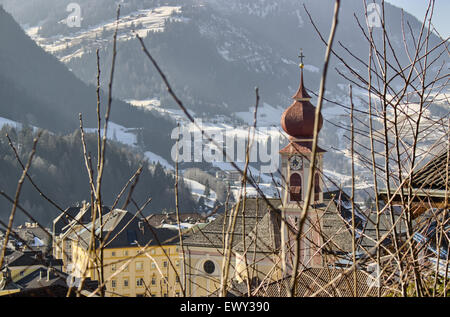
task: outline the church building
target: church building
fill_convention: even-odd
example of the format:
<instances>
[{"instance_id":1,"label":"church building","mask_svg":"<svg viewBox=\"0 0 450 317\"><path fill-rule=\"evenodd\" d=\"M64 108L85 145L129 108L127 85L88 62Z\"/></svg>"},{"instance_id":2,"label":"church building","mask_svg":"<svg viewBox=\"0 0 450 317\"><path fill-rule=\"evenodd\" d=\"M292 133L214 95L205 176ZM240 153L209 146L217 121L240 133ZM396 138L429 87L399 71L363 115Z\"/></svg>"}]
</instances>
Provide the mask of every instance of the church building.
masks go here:
<instances>
[{"instance_id":1,"label":"church building","mask_svg":"<svg viewBox=\"0 0 450 317\"><path fill-rule=\"evenodd\" d=\"M264 197L244 198L239 205L237 212L232 208L198 231L189 235L184 239L183 256L185 260L185 267L186 288L186 296L209 296L217 294L221 284L226 238L232 236L230 269L227 284L235 295L242 296L260 294L262 287L283 279L291 274L294 255L294 241L298 230L297 223L301 216L309 178L313 177L313 188L305 222L301 231L300 244L299 271L316 270L334 268L352 259L352 210L349 197L342 191L324 191L323 158L326 153L324 149L317 147L316 156L316 167L313 175L308 175L311 161L315 114L316 110L304 85L303 64L300 63L300 86L292 98L294 102L282 113L281 126L289 138L289 143L280 151L282 188L281 197L276 199L268 199ZM368 220L357 208L355 225L358 239ZM319 131L323 124L323 115L319 114ZM230 232L233 222L236 230Z\"/></svg>"}]
</instances>

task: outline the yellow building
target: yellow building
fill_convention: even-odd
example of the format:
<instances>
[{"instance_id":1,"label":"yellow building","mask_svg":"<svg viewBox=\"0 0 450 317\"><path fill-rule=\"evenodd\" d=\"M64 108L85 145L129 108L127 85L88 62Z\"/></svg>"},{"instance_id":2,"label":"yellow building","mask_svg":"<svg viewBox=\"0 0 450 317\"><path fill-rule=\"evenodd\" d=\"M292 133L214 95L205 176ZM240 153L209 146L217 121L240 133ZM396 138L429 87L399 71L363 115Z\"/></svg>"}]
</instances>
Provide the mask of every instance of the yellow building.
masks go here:
<instances>
[{"instance_id":1,"label":"yellow building","mask_svg":"<svg viewBox=\"0 0 450 317\"><path fill-rule=\"evenodd\" d=\"M103 266L100 262L100 242L96 239L96 252L91 251L91 259L89 259L89 244L91 237L92 223L85 228L73 234L77 236L72 239L72 262L69 269L74 277L81 278L85 272L84 276L95 280L102 281L100 267L103 267L103 278L105 289L105 296L143 296L148 297L181 296L181 286L179 277L180 267L180 257L178 245L178 232L174 230L150 227L148 223L126 211L116 209L104 216L103 235L103 241L107 241L103 248ZM96 221L96 234L100 234L100 223Z\"/></svg>"},{"instance_id":2,"label":"yellow building","mask_svg":"<svg viewBox=\"0 0 450 317\"><path fill-rule=\"evenodd\" d=\"M72 238L76 238L78 237L73 233L79 231L92 221L91 208L90 203L83 202L80 206L67 208L66 210L53 220L52 227L52 245L53 257L56 259L61 259L64 265L63 267L64 271L67 271L67 265L72 262ZM101 211L103 215L109 212L109 208L104 206Z\"/></svg>"},{"instance_id":3,"label":"yellow building","mask_svg":"<svg viewBox=\"0 0 450 317\"><path fill-rule=\"evenodd\" d=\"M275 210L262 199L246 198L244 214L242 205L236 216L235 227L233 234L232 246L227 285L240 283L248 278L253 281L273 281L281 278L279 226L279 210ZM231 210L226 214L221 214L213 221L200 230L188 236L183 241L185 263L181 269L185 268L186 284L186 296L201 297L217 294L223 273L224 258L224 247L229 226L232 222ZM280 205L280 199L268 199L269 203L276 208Z\"/></svg>"}]
</instances>

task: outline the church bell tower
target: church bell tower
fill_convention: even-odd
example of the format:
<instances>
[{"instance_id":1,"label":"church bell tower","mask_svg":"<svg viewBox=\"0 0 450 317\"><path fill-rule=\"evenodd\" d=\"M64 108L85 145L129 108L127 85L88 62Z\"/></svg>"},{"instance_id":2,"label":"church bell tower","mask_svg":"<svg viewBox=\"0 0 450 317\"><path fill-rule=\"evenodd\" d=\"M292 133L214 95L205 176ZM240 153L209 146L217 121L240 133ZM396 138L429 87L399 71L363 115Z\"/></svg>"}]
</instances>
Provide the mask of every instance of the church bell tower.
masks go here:
<instances>
[{"instance_id":1,"label":"church bell tower","mask_svg":"<svg viewBox=\"0 0 450 317\"><path fill-rule=\"evenodd\" d=\"M300 86L292 98L293 102L283 113L281 119L281 126L289 137L289 144L280 151L282 166L281 170L283 182L282 198L284 225L284 239L283 243L287 248L284 257L288 257L287 264L292 263L289 249L293 249L294 238L298 220L301 216L304 201L309 178L313 176L313 189L311 195L308 215L302 229L302 233L300 261L306 266L322 266L320 252L317 252L322 243L320 233L321 214L313 207L323 203L323 189L322 171L324 150L318 147L316 153L316 167L314 175L309 175L309 170L312 152L312 144L314 131L315 113L316 108L310 102L311 98L304 86L303 70L304 66L303 62L304 54L300 52ZM323 124L323 118L319 113L319 132Z\"/></svg>"}]
</instances>

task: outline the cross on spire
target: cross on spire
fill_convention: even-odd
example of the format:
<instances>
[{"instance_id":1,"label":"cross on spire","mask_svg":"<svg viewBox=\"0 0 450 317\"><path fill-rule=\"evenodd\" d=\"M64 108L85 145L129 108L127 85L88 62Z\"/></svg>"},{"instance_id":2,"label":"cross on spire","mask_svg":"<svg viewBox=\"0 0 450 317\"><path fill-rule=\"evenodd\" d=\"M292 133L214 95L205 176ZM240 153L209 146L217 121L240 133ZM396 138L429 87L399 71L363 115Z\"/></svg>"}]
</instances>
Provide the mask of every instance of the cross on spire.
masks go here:
<instances>
[{"instance_id":1,"label":"cross on spire","mask_svg":"<svg viewBox=\"0 0 450 317\"><path fill-rule=\"evenodd\" d=\"M303 58L305 57L303 53L303 49L300 49L300 55L298 56L300 59L300 68L303 68L304 66L303 62Z\"/></svg>"}]
</instances>

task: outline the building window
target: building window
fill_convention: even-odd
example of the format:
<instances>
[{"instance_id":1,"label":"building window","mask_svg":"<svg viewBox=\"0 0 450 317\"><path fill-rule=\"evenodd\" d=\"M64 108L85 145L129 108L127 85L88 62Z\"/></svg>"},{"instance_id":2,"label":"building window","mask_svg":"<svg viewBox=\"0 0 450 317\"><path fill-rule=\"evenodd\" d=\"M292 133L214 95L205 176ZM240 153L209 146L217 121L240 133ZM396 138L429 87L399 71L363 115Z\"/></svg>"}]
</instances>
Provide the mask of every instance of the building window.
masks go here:
<instances>
[{"instance_id":1,"label":"building window","mask_svg":"<svg viewBox=\"0 0 450 317\"><path fill-rule=\"evenodd\" d=\"M115 257L116 256L116 252L114 251L112 251L111 254L112 257Z\"/></svg>"},{"instance_id":2,"label":"building window","mask_svg":"<svg viewBox=\"0 0 450 317\"><path fill-rule=\"evenodd\" d=\"M154 262L151 263L151 268L154 269L156 268L156 263Z\"/></svg>"},{"instance_id":3,"label":"building window","mask_svg":"<svg viewBox=\"0 0 450 317\"><path fill-rule=\"evenodd\" d=\"M124 251L124 256L128 256L128 251Z\"/></svg>"},{"instance_id":4,"label":"building window","mask_svg":"<svg viewBox=\"0 0 450 317\"><path fill-rule=\"evenodd\" d=\"M145 297L145 294L136 294L136 297Z\"/></svg>"},{"instance_id":5,"label":"building window","mask_svg":"<svg viewBox=\"0 0 450 317\"><path fill-rule=\"evenodd\" d=\"M163 262L163 267L166 267L164 268L168 267L168 262L166 261Z\"/></svg>"},{"instance_id":6,"label":"building window","mask_svg":"<svg viewBox=\"0 0 450 317\"><path fill-rule=\"evenodd\" d=\"M297 173L293 173L290 178L290 201L301 201L302 195L302 181L301 176Z\"/></svg>"},{"instance_id":7,"label":"building window","mask_svg":"<svg viewBox=\"0 0 450 317\"><path fill-rule=\"evenodd\" d=\"M111 280L111 286L112 288L116 288L116 280Z\"/></svg>"},{"instance_id":8,"label":"building window","mask_svg":"<svg viewBox=\"0 0 450 317\"><path fill-rule=\"evenodd\" d=\"M321 188L320 187L320 178L319 173L317 173L315 174L314 183L314 189L315 195L314 197L315 201L318 201L320 197Z\"/></svg>"},{"instance_id":9,"label":"building window","mask_svg":"<svg viewBox=\"0 0 450 317\"><path fill-rule=\"evenodd\" d=\"M123 283L124 287L128 287L129 285L128 277L127 279L126 277L123 281Z\"/></svg>"},{"instance_id":10,"label":"building window","mask_svg":"<svg viewBox=\"0 0 450 317\"><path fill-rule=\"evenodd\" d=\"M136 262L136 270L139 271L143 270L143 262Z\"/></svg>"},{"instance_id":11,"label":"building window","mask_svg":"<svg viewBox=\"0 0 450 317\"><path fill-rule=\"evenodd\" d=\"M136 286L138 287L142 287L144 284L144 279L142 278L137 278L136 281Z\"/></svg>"},{"instance_id":12,"label":"building window","mask_svg":"<svg viewBox=\"0 0 450 317\"><path fill-rule=\"evenodd\" d=\"M111 264L111 270L112 272L116 271L116 264Z\"/></svg>"},{"instance_id":13,"label":"building window","mask_svg":"<svg viewBox=\"0 0 450 317\"><path fill-rule=\"evenodd\" d=\"M210 274L214 273L215 269L215 266L213 262L209 260L207 260L206 262L205 260L203 267L204 271L208 274Z\"/></svg>"},{"instance_id":14,"label":"building window","mask_svg":"<svg viewBox=\"0 0 450 317\"><path fill-rule=\"evenodd\" d=\"M176 266L179 266L180 265L180 261L178 260L176 260L175 264L176 262Z\"/></svg>"},{"instance_id":15,"label":"building window","mask_svg":"<svg viewBox=\"0 0 450 317\"><path fill-rule=\"evenodd\" d=\"M178 284L180 281L180 279L178 275L177 275L175 279Z\"/></svg>"},{"instance_id":16,"label":"building window","mask_svg":"<svg viewBox=\"0 0 450 317\"><path fill-rule=\"evenodd\" d=\"M154 255L155 253L155 249L151 249L150 254Z\"/></svg>"},{"instance_id":17,"label":"building window","mask_svg":"<svg viewBox=\"0 0 450 317\"><path fill-rule=\"evenodd\" d=\"M156 277L154 276L152 276L151 283L152 285L156 285Z\"/></svg>"}]
</instances>

